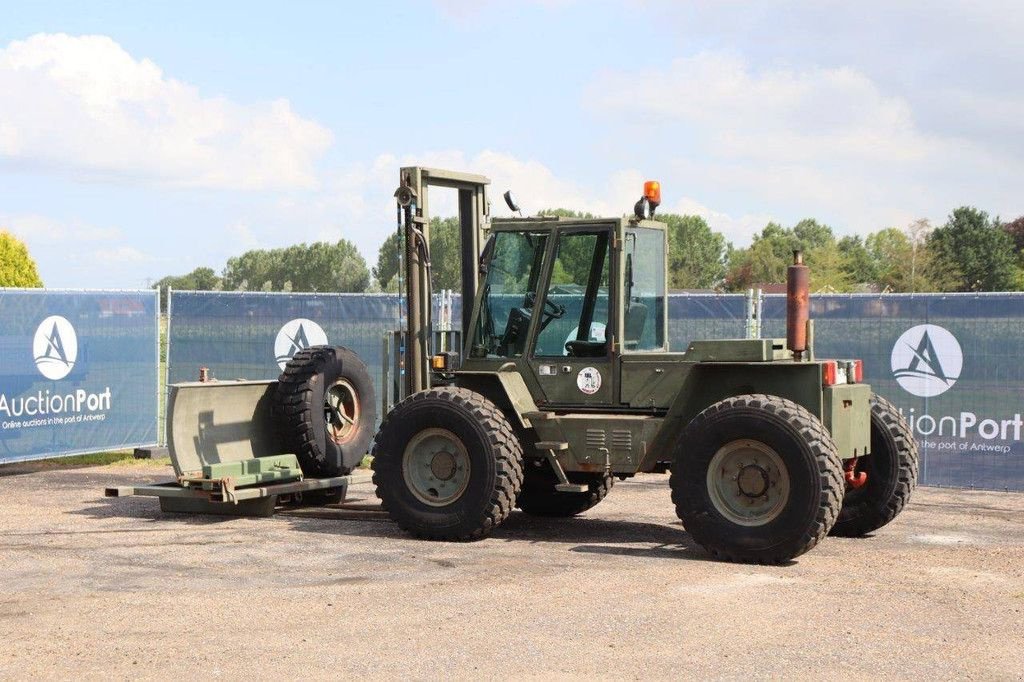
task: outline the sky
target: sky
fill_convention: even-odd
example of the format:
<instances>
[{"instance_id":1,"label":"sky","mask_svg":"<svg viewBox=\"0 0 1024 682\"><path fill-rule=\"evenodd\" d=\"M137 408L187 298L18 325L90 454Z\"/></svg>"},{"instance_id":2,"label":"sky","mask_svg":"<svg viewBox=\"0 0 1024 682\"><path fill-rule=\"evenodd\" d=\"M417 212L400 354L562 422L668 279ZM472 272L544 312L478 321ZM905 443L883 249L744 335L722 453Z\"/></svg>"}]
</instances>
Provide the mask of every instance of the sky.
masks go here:
<instances>
[{"instance_id":1,"label":"sky","mask_svg":"<svg viewBox=\"0 0 1024 682\"><path fill-rule=\"evenodd\" d=\"M558 206L613 216L630 212L647 178L662 182L662 211L700 214L737 246L745 246L769 219L789 226L808 216L831 225L838 235L866 233L925 217L940 225L953 208L967 203L1009 220L1024 214L1024 2L721 2L562 0L437 0L433 2L11 2L0 2L0 225L26 241L47 287L132 289L205 265L220 271L228 258L250 249L345 238L355 243L371 267L394 222L393 194L401 165L423 165L475 172L492 178L492 214L508 215L499 195L511 188L525 213ZM431 196L435 215L454 211L454 199Z\"/></svg>"}]
</instances>

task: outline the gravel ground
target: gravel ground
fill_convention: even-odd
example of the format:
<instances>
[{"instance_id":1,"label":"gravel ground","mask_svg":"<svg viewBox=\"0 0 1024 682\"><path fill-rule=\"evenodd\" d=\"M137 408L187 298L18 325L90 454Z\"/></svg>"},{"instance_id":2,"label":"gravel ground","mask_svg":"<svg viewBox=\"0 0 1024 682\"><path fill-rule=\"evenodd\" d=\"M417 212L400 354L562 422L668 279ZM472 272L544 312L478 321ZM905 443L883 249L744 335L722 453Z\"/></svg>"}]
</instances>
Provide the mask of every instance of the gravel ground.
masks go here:
<instances>
[{"instance_id":1,"label":"gravel ground","mask_svg":"<svg viewBox=\"0 0 1024 682\"><path fill-rule=\"evenodd\" d=\"M869 539L830 538L788 567L756 567L712 562L685 534L671 509L666 476L648 475L618 484L607 500L574 521L533 519L516 512L493 537L473 544L431 543L409 539L379 513L314 511L262 520L162 514L153 498L103 499L103 487L168 479L169 470L108 467L58 470L21 465L0 468L0 679L225 677L394 678L631 678L710 677L1020 679L1024 666L1024 495L920 489L901 517ZM349 500L376 501L368 482L353 485Z\"/></svg>"}]
</instances>

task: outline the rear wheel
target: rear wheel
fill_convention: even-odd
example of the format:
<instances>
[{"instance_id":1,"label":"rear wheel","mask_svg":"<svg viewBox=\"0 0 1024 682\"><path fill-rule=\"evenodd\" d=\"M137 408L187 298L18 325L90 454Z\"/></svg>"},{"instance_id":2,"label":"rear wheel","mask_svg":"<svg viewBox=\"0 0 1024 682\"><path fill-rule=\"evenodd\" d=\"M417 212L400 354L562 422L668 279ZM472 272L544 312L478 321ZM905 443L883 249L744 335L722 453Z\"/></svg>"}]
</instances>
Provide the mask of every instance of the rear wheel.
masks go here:
<instances>
[{"instance_id":1,"label":"rear wheel","mask_svg":"<svg viewBox=\"0 0 1024 682\"><path fill-rule=\"evenodd\" d=\"M838 521L831 531L833 535L851 537L863 536L889 523L903 510L916 486L918 471L918 454L916 442L906 421L895 406L885 399L873 394L871 400L871 454L857 460L855 472L868 474L866 482L861 488L847 488Z\"/></svg>"},{"instance_id":2,"label":"rear wheel","mask_svg":"<svg viewBox=\"0 0 1024 682\"><path fill-rule=\"evenodd\" d=\"M377 435L373 451L373 479L378 496L391 517L403 529L419 537L442 540L471 540L484 537L505 520L512 509L523 483L521 446L509 422L496 405L482 395L463 388L445 387L419 392L399 403L385 418Z\"/></svg>"},{"instance_id":3,"label":"rear wheel","mask_svg":"<svg viewBox=\"0 0 1024 682\"><path fill-rule=\"evenodd\" d=\"M705 409L687 425L676 448L670 483L678 517L695 541L715 556L726 560L762 563L783 563L811 549L829 532L839 512L843 491L842 470L835 444L819 420L801 406L779 397L766 395L742 395L723 400Z\"/></svg>"},{"instance_id":4,"label":"rear wheel","mask_svg":"<svg viewBox=\"0 0 1024 682\"><path fill-rule=\"evenodd\" d=\"M343 347L314 346L297 352L289 361L279 378L275 394L275 411L279 415L284 451L296 454L305 475L324 477L346 475L358 466L368 449L376 421L376 402L374 388L365 364L353 351Z\"/></svg>"},{"instance_id":5,"label":"rear wheel","mask_svg":"<svg viewBox=\"0 0 1024 682\"><path fill-rule=\"evenodd\" d=\"M562 492L555 489L557 479L549 463L545 462L538 466L527 466L524 472L524 481L516 506L527 514L545 517L571 517L589 510L605 498L613 486L614 478L607 474L568 474L570 482L589 486L587 492Z\"/></svg>"}]
</instances>

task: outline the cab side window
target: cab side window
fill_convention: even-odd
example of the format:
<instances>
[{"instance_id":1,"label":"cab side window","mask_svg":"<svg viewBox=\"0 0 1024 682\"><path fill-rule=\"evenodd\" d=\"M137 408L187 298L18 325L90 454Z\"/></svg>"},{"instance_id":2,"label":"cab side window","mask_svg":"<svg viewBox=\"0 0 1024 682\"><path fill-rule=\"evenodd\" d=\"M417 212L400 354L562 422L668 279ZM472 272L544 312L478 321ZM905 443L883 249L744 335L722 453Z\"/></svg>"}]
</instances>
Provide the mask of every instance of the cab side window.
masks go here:
<instances>
[{"instance_id":1,"label":"cab side window","mask_svg":"<svg viewBox=\"0 0 1024 682\"><path fill-rule=\"evenodd\" d=\"M535 356L549 357L556 356L605 357L608 353L607 328L610 310L609 289L609 231L594 232L566 232L559 236L550 281L541 315L541 326L535 350Z\"/></svg>"}]
</instances>

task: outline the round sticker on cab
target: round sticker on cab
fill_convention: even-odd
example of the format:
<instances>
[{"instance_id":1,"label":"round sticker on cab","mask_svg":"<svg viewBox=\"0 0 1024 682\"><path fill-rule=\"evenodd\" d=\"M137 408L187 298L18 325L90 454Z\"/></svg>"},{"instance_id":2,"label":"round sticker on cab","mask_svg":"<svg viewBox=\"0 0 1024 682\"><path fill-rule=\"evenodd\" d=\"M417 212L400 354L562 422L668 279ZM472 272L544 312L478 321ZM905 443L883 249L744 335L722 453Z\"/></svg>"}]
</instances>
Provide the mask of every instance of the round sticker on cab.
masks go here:
<instances>
[{"instance_id":1,"label":"round sticker on cab","mask_svg":"<svg viewBox=\"0 0 1024 682\"><path fill-rule=\"evenodd\" d=\"M595 367L587 367L580 370L577 376L577 385L580 391L587 395L593 395L599 391L602 383L602 378L600 372Z\"/></svg>"}]
</instances>

